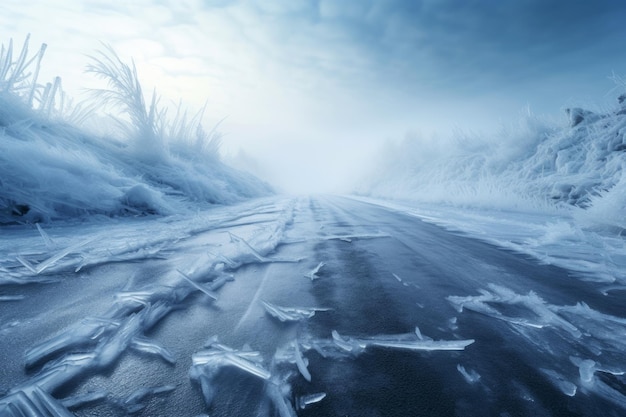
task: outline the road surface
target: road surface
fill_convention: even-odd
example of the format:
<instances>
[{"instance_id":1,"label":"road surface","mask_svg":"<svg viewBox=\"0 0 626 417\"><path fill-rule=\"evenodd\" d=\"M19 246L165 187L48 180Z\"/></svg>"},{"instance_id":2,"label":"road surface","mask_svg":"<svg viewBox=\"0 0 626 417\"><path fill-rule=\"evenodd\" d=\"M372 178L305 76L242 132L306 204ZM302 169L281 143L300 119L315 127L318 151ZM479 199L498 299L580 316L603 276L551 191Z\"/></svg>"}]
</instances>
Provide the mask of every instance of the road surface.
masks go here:
<instances>
[{"instance_id":1,"label":"road surface","mask_svg":"<svg viewBox=\"0 0 626 417\"><path fill-rule=\"evenodd\" d=\"M195 218L149 219L49 227L41 234L31 226L7 227L2 238L17 242L3 254L1 270L7 278L0 286L0 416L47 412L51 416L413 416L618 416L626 413L625 353L626 306L620 292L603 295L594 283L575 277L572 273L443 229L389 209L341 197L316 197L264 199L202 213Z\"/></svg>"}]
</instances>

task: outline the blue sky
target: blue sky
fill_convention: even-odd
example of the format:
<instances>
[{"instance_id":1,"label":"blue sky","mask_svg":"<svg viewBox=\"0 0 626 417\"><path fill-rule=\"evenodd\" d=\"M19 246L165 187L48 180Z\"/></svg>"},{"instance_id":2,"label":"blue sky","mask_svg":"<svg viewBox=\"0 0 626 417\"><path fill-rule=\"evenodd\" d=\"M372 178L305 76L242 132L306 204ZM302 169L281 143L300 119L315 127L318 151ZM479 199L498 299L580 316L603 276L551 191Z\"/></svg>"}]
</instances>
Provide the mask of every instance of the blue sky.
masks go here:
<instances>
[{"instance_id":1,"label":"blue sky","mask_svg":"<svg viewBox=\"0 0 626 417\"><path fill-rule=\"evenodd\" d=\"M503 123L513 122L527 106L535 113L559 115L563 107L573 105L600 106L618 96L610 76L626 74L626 55L622 50L626 36L626 3L621 1L529 0L137 0L124 4L102 0L44 1L3 0L0 16L0 42L7 43L10 37L19 43L30 32L33 50L42 42L49 44L43 67L44 76L61 75L66 91L80 99L82 88L99 85L97 81L82 72L90 55L104 42L111 45L124 59L134 58L146 91L156 87L159 93L175 102L181 99L193 110L208 102L206 126L228 117L222 125L226 152L235 153L241 148L259 161L267 177L286 189L328 190L348 183L382 142L401 139L408 130L428 136L447 135L456 130L493 131Z\"/></svg>"}]
</instances>

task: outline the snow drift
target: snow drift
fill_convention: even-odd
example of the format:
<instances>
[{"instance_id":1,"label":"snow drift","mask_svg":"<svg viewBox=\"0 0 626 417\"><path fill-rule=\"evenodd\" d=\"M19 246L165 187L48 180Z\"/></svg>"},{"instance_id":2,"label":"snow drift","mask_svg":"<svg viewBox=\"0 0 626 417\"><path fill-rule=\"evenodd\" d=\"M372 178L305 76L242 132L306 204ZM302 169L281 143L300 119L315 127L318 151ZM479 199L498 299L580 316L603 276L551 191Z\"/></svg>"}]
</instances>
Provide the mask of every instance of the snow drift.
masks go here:
<instances>
[{"instance_id":1,"label":"snow drift","mask_svg":"<svg viewBox=\"0 0 626 417\"><path fill-rule=\"evenodd\" d=\"M618 108L600 114L574 107L566 110L566 117L557 121L544 118L528 113L514 126L503 128L495 136L461 135L445 140L425 140L411 135L399 144L389 144L378 159L368 177L362 180L356 191L360 195L485 208L516 209L523 211L562 209L573 212L591 223L626 228L626 179L624 173L626 158L626 95L621 95Z\"/></svg>"},{"instance_id":2,"label":"snow drift","mask_svg":"<svg viewBox=\"0 0 626 417\"><path fill-rule=\"evenodd\" d=\"M0 205L0 224L19 222L33 222L95 214L112 215L163 214L188 210L198 204L225 204L272 193L270 186L254 177L225 165L220 159L219 150L220 136L215 130L207 132L201 127L202 111L190 117L180 106L172 119L155 92L147 106L134 64L126 65L109 47L93 56L86 70L107 82L107 87L96 91L90 103L73 106L62 90L60 77L47 84L40 84L38 78L39 69L46 47L45 43L34 56L29 56L28 36L20 52L14 49L12 40L0 50ZM88 127L93 120L105 121L107 133L95 133L96 129ZM95 110L103 109L108 113L103 115Z\"/></svg>"}]
</instances>

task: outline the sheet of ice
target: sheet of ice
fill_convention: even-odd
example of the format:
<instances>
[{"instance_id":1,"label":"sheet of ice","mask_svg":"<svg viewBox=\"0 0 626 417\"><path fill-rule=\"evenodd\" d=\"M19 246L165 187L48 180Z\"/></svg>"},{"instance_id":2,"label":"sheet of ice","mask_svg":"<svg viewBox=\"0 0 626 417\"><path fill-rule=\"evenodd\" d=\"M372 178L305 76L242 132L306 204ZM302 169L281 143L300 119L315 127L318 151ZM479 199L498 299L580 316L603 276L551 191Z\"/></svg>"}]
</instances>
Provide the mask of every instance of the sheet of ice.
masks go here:
<instances>
[{"instance_id":1,"label":"sheet of ice","mask_svg":"<svg viewBox=\"0 0 626 417\"><path fill-rule=\"evenodd\" d=\"M318 308L314 307L310 308L300 307L285 307L276 305L266 301L262 301L263 306L268 314L282 322L287 322L298 321L310 318L314 316L317 311L327 311L330 309L324 308Z\"/></svg>"},{"instance_id":2,"label":"sheet of ice","mask_svg":"<svg viewBox=\"0 0 626 417\"><path fill-rule=\"evenodd\" d=\"M310 280L312 281L319 278L319 274L321 269L325 266L325 263L323 262L319 262L319 263L314 269L309 272L305 274L305 277L312 279Z\"/></svg>"}]
</instances>

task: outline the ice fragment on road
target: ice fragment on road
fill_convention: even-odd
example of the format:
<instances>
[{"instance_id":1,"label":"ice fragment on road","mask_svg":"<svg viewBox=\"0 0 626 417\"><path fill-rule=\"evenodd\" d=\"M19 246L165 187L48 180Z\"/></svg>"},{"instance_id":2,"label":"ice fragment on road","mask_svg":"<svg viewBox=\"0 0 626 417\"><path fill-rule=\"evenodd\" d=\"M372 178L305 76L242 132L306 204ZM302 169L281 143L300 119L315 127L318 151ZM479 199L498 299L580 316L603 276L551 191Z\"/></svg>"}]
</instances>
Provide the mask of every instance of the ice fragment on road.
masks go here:
<instances>
[{"instance_id":1,"label":"ice fragment on road","mask_svg":"<svg viewBox=\"0 0 626 417\"><path fill-rule=\"evenodd\" d=\"M192 355L192 371L189 372L194 376L205 373L211 376L218 368L226 366L233 366L253 375L265 380L270 379L271 373L261 365L261 356L259 352L251 351L239 351L220 345L212 345L212 347L206 350L200 351Z\"/></svg>"},{"instance_id":2,"label":"ice fragment on road","mask_svg":"<svg viewBox=\"0 0 626 417\"><path fill-rule=\"evenodd\" d=\"M450 296L446 298L460 313L465 308L494 318L518 325L540 329L549 326L562 329L566 331L575 338L579 338L583 335L578 328L557 314L559 307L553 306L547 303L533 291L525 295L518 294L508 288L497 285L490 284L488 288L492 291L481 290L481 295L464 297L458 296ZM491 306L494 304L503 306L512 305L524 307L530 313L530 317L514 317L508 316L502 313L496 308Z\"/></svg>"},{"instance_id":3,"label":"ice fragment on road","mask_svg":"<svg viewBox=\"0 0 626 417\"><path fill-rule=\"evenodd\" d=\"M3 417L75 417L68 409L37 385L31 385L0 399L0 415Z\"/></svg>"},{"instance_id":4,"label":"ice fragment on road","mask_svg":"<svg viewBox=\"0 0 626 417\"><path fill-rule=\"evenodd\" d=\"M457 369L461 374L468 384L473 384L479 381L481 377L476 371L472 370L467 371L463 365L457 364Z\"/></svg>"},{"instance_id":5,"label":"ice fragment on road","mask_svg":"<svg viewBox=\"0 0 626 417\"><path fill-rule=\"evenodd\" d=\"M130 347L136 350L147 353L154 354L158 355L166 361L171 364L175 364L175 359L171 352L170 352L165 348L154 341L144 337L137 336L131 340Z\"/></svg>"},{"instance_id":6,"label":"ice fragment on road","mask_svg":"<svg viewBox=\"0 0 626 417\"><path fill-rule=\"evenodd\" d=\"M277 410L280 417L298 417L292 405L287 398L287 394L291 391L289 387L285 387L286 384L281 384L274 381L270 381L266 386L266 392L268 396L271 400Z\"/></svg>"},{"instance_id":7,"label":"ice fragment on road","mask_svg":"<svg viewBox=\"0 0 626 417\"><path fill-rule=\"evenodd\" d=\"M299 409L304 409L311 405L319 402L325 398L327 394L323 392L317 393L306 395L301 396L296 399L296 407Z\"/></svg>"},{"instance_id":8,"label":"ice fragment on road","mask_svg":"<svg viewBox=\"0 0 626 417\"><path fill-rule=\"evenodd\" d=\"M80 394L63 399L61 402L66 408L71 409L79 408L85 405L105 399L108 395L108 391L91 391L84 393Z\"/></svg>"},{"instance_id":9,"label":"ice fragment on road","mask_svg":"<svg viewBox=\"0 0 626 417\"><path fill-rule=\"evenodd\" d=\"M272 260L262 255L256 250L246 241L242 238L237 236L230 232L228 232L231 242L234 243L241 244L248 249L251 254L260 262L263 263L272 262Z\"/></svg>"},{"instance_id":10,"label":"ice fragment on road","mask_svg":"<svg viewBox=\"0 0 626 417\"><path fill-rule=\"evenodd\" d=\"M461 340L444 340L436 341L422 337L421 340L416 333L411 333L399 335L382 335L364 338L342 337L337 331L333 330L332 333L333 341L342 349L348 352L354 353L358 353L371 346L383 347L395 349L431 351L450 350L464 350L465 347L475 342L473 339Z\"/></svg>"},{"instance_id":11,"label":"ice fragment on road","mask_svg":"<svg viewBox=\"0 0 626 417\"><path fill-rule=\"evenodd\" d=\"M315 308L293 307L284 307L276 305L266 301L262 301L263 306L268 314L282 322L293 321L298 321L313 317L317 311L327 311L330 309L324 308Z\"/></svg>"},{"instance_id":12,"label":"ice fragment on road","mask_svg":"<svg viewBox=\"0 0 626 417\"><path fill-rule=\"evenodd\" d=\"M179 270L177 270L184 280L186 281L195 288L199 290L207 295L214 300L217 300L218 298L217 294L214 292L205 288L199 284L198 284L192 280L185 274Z\"/></svg>"},{"instance_id":13,"label":"ice fragment on road","mask_svg":"<svg viewBox=\"0 0 626 417\"><path fill-rule=\"evenodd\" d=\"M305 277L312 279L310 280L312 281L319 278L319 275L318 275L321 269L321 268L325 266L325 264L324 262L320 262L314 269L306 274L305 273Z\"/></svg>"},{"instance_id":14,"label":"ice fragment on road","mask_svg":"<svg viewBox=\"0 0 626 417\"><path fill-rule=\"evenodd\" d=\"M299 342L294 340L295 358L297 367L300 372L305 379L309 382L311 382L311 375L307 368L308 364L308 360L303 357L300 351L299 346Z\"/></svg>"},{"instance_id":15,"label":"ice fragment on road","mask_svg":"<svg viewBox=\"0 0 626 417\"><path fill-rule=\"evenodd\" d=\"M136 390L122 401L118 403L127 413L132 414L137 412L146 407L145 401L148 397L173 391L176 387L172 385L163 385L165 386L149 387L143 387Z\"/></svg>"},{"instance_id":16,"label":"ice fragment on road","mask_svg":"<svg viewBox=\"0 0 626 417\"><path fill-rule=\"evenodd\" d=\"M56 248L57 245L54 242L49 236L43 229L40 225L39 223L35 223L36 227L38 230L42 238L47 249L51 250Z\"/></svg>"},{"instance_id":17,"label":"ice fragment on road","mask_svg":"<svg viewBox=\"0 0 626 417\"><path fill-rule=\"evenodd\" d=\"M20 256L16 257L19 262L28 269L35 274L39 274L52 265L61 259L68 255L77 251L84 246L94 241L96 238L90 238L83 241L68 247L58 252L54 255L42 262L35 266L30 262L24 258Z\"/></svg>"}]
</instances>

